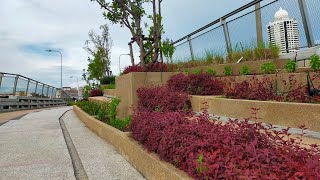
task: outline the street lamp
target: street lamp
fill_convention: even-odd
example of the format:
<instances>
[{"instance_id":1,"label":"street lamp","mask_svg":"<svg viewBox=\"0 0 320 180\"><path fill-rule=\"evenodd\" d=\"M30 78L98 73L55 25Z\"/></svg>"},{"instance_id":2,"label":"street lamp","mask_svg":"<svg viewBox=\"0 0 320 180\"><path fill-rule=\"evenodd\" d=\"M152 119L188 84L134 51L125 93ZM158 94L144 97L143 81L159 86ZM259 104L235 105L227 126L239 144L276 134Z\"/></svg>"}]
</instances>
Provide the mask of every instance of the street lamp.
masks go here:
<instances>
[{"instance_id":1,"label":"street lamp","mask_svg":"<svg viewBox=\"0 0 320 180\"><path fill-rule=\"evenodd\" d=\"M80 91L79 93L80 89L79 88L78 77L76 77L77 83L77 89L78 99L80 96ZM74 76L70 76L70 78L74 78Z\"/></svg>"},{"instance_id":2,"label":"street lamp","mask_svg":"<svg viewBox=\"0 0 320 180\"><path fill-rule=\"evenodd\" d=\"M130 56L130 54L121 54L119 57L119 76L121 73L120 60L121 56L126 55Z\"/></svg>"},{"instance_id":3,"label":"street lamp","mask_svg":"<svg viewBox=\"0 0 320 180\"><path fill-rule=\"evenodd\" d=\"M61 89L62 91L62 86L63 88L62 83L62 53L60 51L56 50L53 50L49 49L45 51L50 52L56 52L60 54L61 58Z\"/></svg>"}]
</instances>

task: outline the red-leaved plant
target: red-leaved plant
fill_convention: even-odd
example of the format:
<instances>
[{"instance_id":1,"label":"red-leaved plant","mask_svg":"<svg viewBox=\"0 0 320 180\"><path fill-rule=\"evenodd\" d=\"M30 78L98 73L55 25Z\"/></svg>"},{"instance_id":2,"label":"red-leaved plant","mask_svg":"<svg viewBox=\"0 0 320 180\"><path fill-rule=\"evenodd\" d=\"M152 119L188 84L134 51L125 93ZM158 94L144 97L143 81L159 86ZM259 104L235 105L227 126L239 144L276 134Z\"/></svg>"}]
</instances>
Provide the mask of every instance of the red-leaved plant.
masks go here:
<instances>
[{"instance_id":1,"label":"red-leaved plant","mask_svg":"<svg viewBox=\"0 0 320 180\"><path fill-rule=\"evenodd\" d=\"M292 138L286 129L281 132L274 131L271 126L265 126L260 123L249 123L248 120L244 121L234 120L224 124L220 122L210 120L206 113L198 117L192 116L184 112L144 112L136 111L133 116L132 123L130 127L133 138L141 143L150 151L156 152L162 160L168 161L186 172L195 179L302 179L320 179L320 152L318 146L302 147L301 140Z\"/></svg>"},{"instance_id":2,"label":"red-leaved plant","mask_svg":"<svg viewBox=\"0 0 320 180\"><path fill-rule=\"evenodd\" d=\"M133 72L168 72L168 69L167 64L159 62L157 62L149 64L145 67L143 67L139 65L129 66L124 69L123 74L127 74Z\"/></svg>"},{"instance_id":3,"label":"red-leaved plant","mask_svg":"<svg viewBox=\"0 0 320 180\"><path fill-rule=\"evenodd\" d=\"M178 73L180 74L174 75L167 81L167 86L173 91L182 92L187 93L191 95L222 95L223 93L223 83L219 80L215 78L212 78L212 76L208 74L204 73L198 74L200 75L192 74L186 75L182 73Z\"/></svg>"},{"instance_id":4,"label":"red-leaved plant","mask_svg":"<svg viewBox=\"0 0 320 180\"><path fill-rule=\"evenodd\" d=\"M141 88L137 90L138 101L138 105L137 110L145 112L145 111L150 112L156 111L159 112L164 112L183 111L181 110L187 111L191 109L191 103L188 97L188 94L184 93L171 91L171 90L166 87L150 87L148 88Z\"/></svg>"},{"instance_id":5,"label":"red-leaved plant","mask_svg":"<svg viewBox=\"0 0 320 180\"><path fill-rule=\"evenodd\" d=\"M101 96L103 96L103 92L99 89L94 89L90 91L90 97Z\"/></svg>"}]
</instances>

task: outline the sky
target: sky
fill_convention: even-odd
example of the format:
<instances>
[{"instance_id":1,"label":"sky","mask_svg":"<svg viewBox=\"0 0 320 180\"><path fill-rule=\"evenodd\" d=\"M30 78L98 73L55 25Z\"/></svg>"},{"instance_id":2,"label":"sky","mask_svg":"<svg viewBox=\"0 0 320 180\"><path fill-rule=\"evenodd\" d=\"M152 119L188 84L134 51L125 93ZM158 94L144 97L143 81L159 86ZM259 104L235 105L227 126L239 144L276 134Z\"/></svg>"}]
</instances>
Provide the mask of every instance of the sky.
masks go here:
<instances>
[{"instance_id":1,"label":"sky","mask_svg":"<svg viewBox=\"0 0 320 180\"><path fill-rule=\"evenodd\" d=\"M99 33L99 26L106 23L109 25L111 38L113 42L111 58L111 69L116 76L119 72L119 55L125 53L129 52L128 46L131 36L128 30L117 25L112 24L103 18L102 11L97 3L85 0L1 0L0 13L0 72L14 73L23 75L54 86L60 87L60 55L57 53L49 53L44 50L49 49L53 49L60 50L63 55L63 86L69 86L76 87L77 78L81 81L82 69L87 67L87 59L88 55L83 48L85 42L88 38L88 32L92 29ZM166 34L162 37L176 40L251 1L249 0L203 0L199 1L191 0L163 0L162 5L163 22ZM130 64L130 60L128 56L121 56L121 69ZM138 50L135 46L135 59L138 59ZM80 86L84 83L80 82Z\"/></svg>"}]
</instances>

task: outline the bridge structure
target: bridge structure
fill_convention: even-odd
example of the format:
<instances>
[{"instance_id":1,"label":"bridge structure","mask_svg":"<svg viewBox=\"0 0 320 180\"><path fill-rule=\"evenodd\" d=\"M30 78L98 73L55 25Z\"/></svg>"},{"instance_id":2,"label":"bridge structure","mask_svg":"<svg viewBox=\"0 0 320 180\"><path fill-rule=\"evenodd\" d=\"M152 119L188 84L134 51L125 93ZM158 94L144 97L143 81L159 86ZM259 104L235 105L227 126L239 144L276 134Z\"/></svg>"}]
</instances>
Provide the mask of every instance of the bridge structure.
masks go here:
<instances>
[{"instance_id":1,"label":"bridge structure","mask_svg":"<svg viewBox=\"0 0 320 180\"><path fill-rule=\"evenodd\" d=\"M69 101L72 99L67 93L63 91L63 89L52 86L38 81L18 74L0 72L0 113L3 112L22 110L32 109L39 108L46 108L50 107L67 105L67 101Z\"/></svg>"}]
</instances>

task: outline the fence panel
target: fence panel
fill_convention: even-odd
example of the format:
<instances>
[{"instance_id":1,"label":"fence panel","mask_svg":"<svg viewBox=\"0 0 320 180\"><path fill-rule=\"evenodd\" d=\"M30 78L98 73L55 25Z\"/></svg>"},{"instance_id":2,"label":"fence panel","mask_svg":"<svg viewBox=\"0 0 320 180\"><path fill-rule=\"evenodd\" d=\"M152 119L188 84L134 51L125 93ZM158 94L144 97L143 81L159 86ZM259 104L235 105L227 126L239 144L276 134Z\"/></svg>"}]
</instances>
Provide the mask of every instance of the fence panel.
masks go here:
<instances>
[{"instance_id":1,"label":"fence panel","mask_svg":"<svg viewBox=\"0 0 320 180\"><path fill-rule=\"evenodd\" d=\"M14 85L15 81L15 77L13 76L3 76L2 79L0 89L0 94L3 95L13 95Z\"/></svg>"},{"instance_id":2,"label":"fence panel","mask_svg":"<svg viewBox=\"0 0 320 180\"><path fill-rule=\"evenodd\" d=\"M306 0L307 8L310 21L312 33L314 37L314 40L316 45L320 45L320 1L318 0Z\"/></svg>"},{"instance_id":3,"label":"fence panel","mask_svg":"<svg viewBox=\"0 0 320 180\"><path fill-rule=\"evenodd\" d=\"M192 59L191 56L190 48L189 46L189 42L187 41L185 42L180 44L175 47L176 48L174 53L173 56L172 61L173 59L173 63L183 62L188 61Z\"/></svg>"},{"instance_id":4,"label":"fence panel","mask_svg":"<svg viewBox=\"0 0 320 180\"><path fill-rule=\"evenodd\" d=\"M35 96L37 97L41 97L42 95L43 84L38 83L38 84Z\"/></svg>"},{"instance_id":5,"label":"fence panel","mask_svg":"<svg viewBox=\"0 0 320 180\"><path fill-rule=\"evenodd\" d=\"M16 95L19 96L24 96L28 95L26 93L28 84L28 80L27 80L23 78L19 77L17 84L16 91Z\"/></svg>"},{"instance_id":6,"label":"fence panel","mask_svg":"<svg viewBox=\"0 0 320 180\"><path fill-rule=\"evenodd\" d=\"M195 37L191 39L195 58L195 60L205 60L213 55L225 56L227 52L226 50L227 48L222 25L217 27L211 30Z\"/></svg>"}]
</instances>

